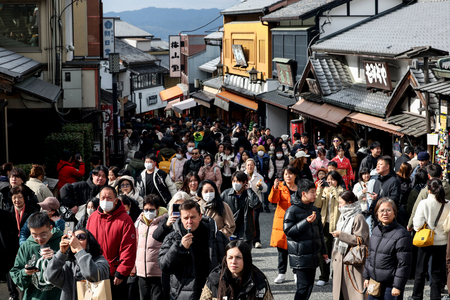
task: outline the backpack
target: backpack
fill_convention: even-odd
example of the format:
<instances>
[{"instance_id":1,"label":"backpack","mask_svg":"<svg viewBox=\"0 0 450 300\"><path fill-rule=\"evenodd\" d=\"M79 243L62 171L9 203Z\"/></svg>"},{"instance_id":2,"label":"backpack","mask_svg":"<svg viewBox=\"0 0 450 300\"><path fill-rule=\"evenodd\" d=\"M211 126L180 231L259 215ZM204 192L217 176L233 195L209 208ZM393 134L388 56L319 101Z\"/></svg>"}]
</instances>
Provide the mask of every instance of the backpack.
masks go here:
<instances>
[{"instance_id":1,"label":"backpack","mask_svg":"<svg viewBox=\"0 0 450 300\"><path fill-rule=\"evenodd\" d=\"M168 174L169 174L170 170L170 167L172 158L174 158L176 154L173 154L170 158L166 159L165 157L161 155L162 160L163 161L159 162L159 169L163 171Z\"/></svg>"},{"instance_id":2,"label":"backpack","mask_svg":"<svg viewBox=\"0 0 450 300\"><path fill-rule=\"evenodd\" d=\"M126 170L130 171L131 175L135 181L136 183L138 179L138 176L141 174L137 174L137 170L129 164L127 164L125 168Z\"/></svg>"}]
</instances>

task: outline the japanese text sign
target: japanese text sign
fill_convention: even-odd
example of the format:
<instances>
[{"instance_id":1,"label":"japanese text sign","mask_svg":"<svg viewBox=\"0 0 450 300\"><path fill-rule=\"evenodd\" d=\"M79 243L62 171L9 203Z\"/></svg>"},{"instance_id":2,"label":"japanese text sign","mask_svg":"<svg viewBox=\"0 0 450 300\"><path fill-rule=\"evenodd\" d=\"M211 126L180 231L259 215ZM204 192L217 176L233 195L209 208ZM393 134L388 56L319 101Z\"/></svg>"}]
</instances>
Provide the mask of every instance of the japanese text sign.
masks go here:
<instances>
[{"instance_id":1,"label":"japanese text sign","mask_svg":"<svg viewBox=\"0 0 450 300\"><path fill-rule=\"evenodd\" d=\"M366 82L367 87L371 87L378 88L384 90L392 90L392 84L390 76L388 64L387 62L369 61L363 61L364 65L364 69Z\"/></svg>"},{"instance_id":2,"label":"japanese text sign","mask_svg":"<svg viewBox=\"0 0 450 300\"><path fill-rule=\"evenodd\" d=\"M103 18L103 58L107 58L109 57L109 53L114 53L115 51L115 45L114 41L115 35L115 26L114 19L112 18Z\"/></svg>"},{"instance_id":3,"label":"japanese text sign","mask_svg":"<svg viewBox=\"0 0 450 300\"><path fill-rule=\"evenodd\" d=\"M169 35L169 51L170 73L170 77L181 77L181 36L177 35L175 36L171 35L170 37Z\"/></svg>"}]
</instances>

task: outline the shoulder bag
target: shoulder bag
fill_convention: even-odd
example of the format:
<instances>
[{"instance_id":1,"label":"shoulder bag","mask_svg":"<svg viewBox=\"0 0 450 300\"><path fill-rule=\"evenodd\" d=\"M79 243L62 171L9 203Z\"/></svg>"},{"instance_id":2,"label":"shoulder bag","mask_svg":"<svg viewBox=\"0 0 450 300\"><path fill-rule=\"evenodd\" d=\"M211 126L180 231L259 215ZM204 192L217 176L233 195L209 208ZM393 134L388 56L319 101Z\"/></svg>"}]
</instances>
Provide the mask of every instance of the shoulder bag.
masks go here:
<instances>
[{"instance_id":1,"label":"shoulder bag","mask_svg":"<svg viewBox=\"0 0 450 300\"><path fill-rule=\"evenodd\" d=\"M430 230L432 229L426 228L428 223L425 223L421 229L416 233L413 239L413 245L417 247L425 247L432 246L434 243L434 230L436 229ZM436 218L434 225L435 229L437 225L440 217L442 213L445 203L443 203Z\"/></svg>"}]
</instances>

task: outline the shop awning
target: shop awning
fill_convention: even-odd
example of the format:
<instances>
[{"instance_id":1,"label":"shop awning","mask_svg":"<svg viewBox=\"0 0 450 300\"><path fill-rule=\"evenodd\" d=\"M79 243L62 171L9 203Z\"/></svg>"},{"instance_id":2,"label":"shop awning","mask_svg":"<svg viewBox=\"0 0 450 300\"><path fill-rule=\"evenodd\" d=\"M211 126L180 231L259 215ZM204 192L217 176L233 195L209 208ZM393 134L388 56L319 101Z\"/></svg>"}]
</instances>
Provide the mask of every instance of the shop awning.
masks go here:
<instances>
[{"instance_id":1,"label":"shop awning","mask_svg":"<svg viewBox=\"0 0 450 300\"><path fill-rule=\"evenodd\" d=\"M257 98L267 103L278 107L286 110L290 107L296 103L296 99L294 97L290 98L288 96L284 96L284 94L276 90L268 92L257 95Z\"/></svg>"},{"instance_id":2,"label":"shop awning","mask_svg":"<svg viewBox=\"0 0 450 300\"><path fill-rule=\"evenodd\" d=\"M164 110L165 111L170 110L168 109L172 109L172 106L175 104L180 102L180 98L179 98L175 100L173 100L167 103L167 105Z\"/></svg>"},{"instance_id":3,"label":"shop awning","mask_svg":"<svg viewBox=\"0 0 450 300\"><path fill-rule=\"evenodd\" d=\"M350 114L350 111L348 110L324 103L325 104L319 104L302 99L292 106L292 111L302 115L322 122L334 127L337 127L338 123L343 120L346 116Z\"/></svg>"},{"instance_id":4,"label":"shop awning","mask_svg":"<svg viewBox=\"0 0 450 300\"><path fill-rule=\"evenodd\" d=\"M221 108L222 109L226 111L229 111L229 101L225 100L221 98L219 98L216 94L215 98L214 105Z\"/></svg>"},{"instance_id":5,"label":"shop awning","mask_svg":"<svg viewBox=\"0 0 450 300\"><path fill-rule=\"evenodd\" d=\"M381 118L361 113L355 112L353 112L346 117L347 121L353 122L362 125L368 126L374 128L394 134L401 136L405 135L399 131L403 128L398 126L390 124L386 122Z\"/></svg>"},{"instance_id":6,"label":"shop awning","mask_svg":"<svg viewBox=\"0 0 450 300\"><path fill-rule=\"evenodd\" d=\"M183 110L189 109L196 106L197 104L193 98L192 98L173 104L172 107L173 110L179 113L182 113Z\"/></svg>"},{"instance_id":7,"label":"shop awning","mask_svg":"<svg viewBox=\"0 0 450 300\"><path fill-rule=\"evenodd\" d=\"M227 102L233 102L237 104L253 110L257 110L258 109L258 105L255 101L236 95L230 92L224 91L223 91L219 93L215 96Z\"/></svg>"},{"instance_id":8,"label":"shop awning","mask_svg":"<svg viewBox=\"0 0 450 300\"><path fill-rule=\"evenodd\" d=\"M53 103L57 101L60 96L62 92L61 87L34 77L29 78L16 84L13 88L49 103Z\"/></svg>"},{"instance_id":9,"label":"shop awning","mask_svg":"<svg viewBox=\"0 0 450 300\"><path fill-rule=\"evenodd\" d=\"M163 101L169 101L178 98L182 97L183 95L188 89L187 85L183 84L176 84L178 85L167 89L160 92L159 93L162 102Z\"/></svg>"},{"instance_id":10,"label":"shop awning","mask_svg":"<svg viewBox=\"0 0 450 300\"><path fill-rule=\"evenodd\" d=\"M200 92L193 93L191 96L195 101L201 105L206 106L204 107L210 108L211 104L212 103L213 103L215 99L214 94L204 91L198 91Z\"/></svg>"}]
</instances>

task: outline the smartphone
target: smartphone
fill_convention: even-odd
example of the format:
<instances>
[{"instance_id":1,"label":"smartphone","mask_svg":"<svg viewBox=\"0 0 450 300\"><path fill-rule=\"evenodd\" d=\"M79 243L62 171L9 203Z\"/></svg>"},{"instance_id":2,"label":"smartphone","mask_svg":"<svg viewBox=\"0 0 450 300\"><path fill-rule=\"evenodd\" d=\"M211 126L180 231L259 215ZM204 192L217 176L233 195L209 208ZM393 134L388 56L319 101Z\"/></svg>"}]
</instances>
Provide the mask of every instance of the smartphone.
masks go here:
<instances>
[{"instance_id":1,"label":"smartphone","mask_svg":"<svg viewBox=\"0 0 450 300\"><path fill-rule=\"evenodd\" d=\"M80 160L81 156L80 154L76 154L75 157L76 160Z\"/></svg>"},{"instance_id":2,"label":"smartphone","mask_svg":"<svg viewBox=\"0 0 450 300\"><path fill-rule=\"evenodd\" d=\"M38 270L36 271L40 270L35 266L28 266L24 268L27 270Z\"/></svg>"},{"instance_id":3,"label":"smartphone","mask_svg":"<svg viewBox=\"0 0 450 300\"><path fill-rule=\"evenodd\" d=\"M73 232L74 228L74 222L66 222L65 224L64 235L67 235L69 239L70 238L69 233L69 232Z\"/></svg>"},{"instance_id":4,"label":"smartphone","mask_svg":"<svg viewBox=\"0 0 450 300\"><path fill-rule=\"evenodd\" d=\"M173 215L176 216L180 217L180 204L178 204L174 203L172 209L173 207Z\"/></svg>"}]
</instances>

